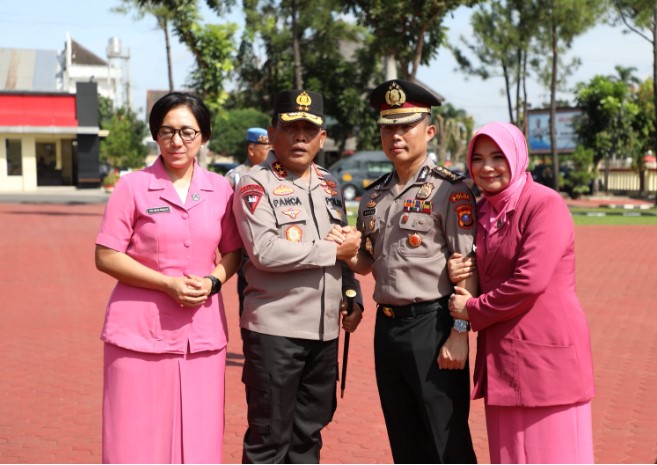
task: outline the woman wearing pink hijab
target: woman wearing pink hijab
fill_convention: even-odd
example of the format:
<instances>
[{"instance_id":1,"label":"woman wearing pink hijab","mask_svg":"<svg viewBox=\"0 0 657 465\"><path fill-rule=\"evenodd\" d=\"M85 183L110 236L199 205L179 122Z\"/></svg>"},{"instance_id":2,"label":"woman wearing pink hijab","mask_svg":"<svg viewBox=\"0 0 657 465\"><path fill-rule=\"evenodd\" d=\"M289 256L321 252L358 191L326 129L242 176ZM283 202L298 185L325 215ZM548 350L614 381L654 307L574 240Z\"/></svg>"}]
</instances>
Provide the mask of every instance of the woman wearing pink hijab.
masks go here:
<instances>
[{"instance_id":1,"label":"woman wearing pink hijab","mask_svg":"<svg viewBox=\"0 0 657 465\"><path fill-rule=\"evenodd\" d=\"M592 359L588 324L575 290L574 226L566 204L558 193L533 181L529 173L527 144L521 131L512 124L495 122L484 126L476 132L468 147L468 170L483 195L477 206L476 264L481 292L476 298L457 286L449 304L452 317L470 321L472 331L479 331L472 399L484 397L490 456L492 463L593 463L591 412L590 402L594 395ZM450 265L450 277L455 282L470 274L472 263L458 256Z\"/></svg>"}]
</instances>

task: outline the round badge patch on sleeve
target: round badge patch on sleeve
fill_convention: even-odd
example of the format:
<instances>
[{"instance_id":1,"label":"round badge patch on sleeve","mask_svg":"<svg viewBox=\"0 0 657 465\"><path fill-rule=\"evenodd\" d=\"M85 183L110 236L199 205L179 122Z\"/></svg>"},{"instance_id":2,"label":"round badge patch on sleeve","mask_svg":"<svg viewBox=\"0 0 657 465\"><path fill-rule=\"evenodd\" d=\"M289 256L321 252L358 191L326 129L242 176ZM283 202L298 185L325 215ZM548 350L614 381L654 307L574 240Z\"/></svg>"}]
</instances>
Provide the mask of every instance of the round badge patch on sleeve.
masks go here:
<instances>
[{"instance_id":1,"label":"round badge patch on sleeve","mask_svg":"<svg viewBox=\"0 0 657 465\"><path fill-rule=\"evenodd\" d=\"M287 228L285 233L286 235L286 239L291 242L300 242L302 238L302 229L298 226L294 225Z\"/></svg>"},{"instance_id":2,"label":"round badge patch on sleeve","mask_svg":"<svg viewBox=\"0 0 657 465\"><path fill-rule=\"evenodd\" d=\"M473 227L474 223L473 210L471 204L464 204L456 207L455 209L457 213L458 217L458 221L459 227L465 229L469 229Z\"/></svg>"}]
</instances>

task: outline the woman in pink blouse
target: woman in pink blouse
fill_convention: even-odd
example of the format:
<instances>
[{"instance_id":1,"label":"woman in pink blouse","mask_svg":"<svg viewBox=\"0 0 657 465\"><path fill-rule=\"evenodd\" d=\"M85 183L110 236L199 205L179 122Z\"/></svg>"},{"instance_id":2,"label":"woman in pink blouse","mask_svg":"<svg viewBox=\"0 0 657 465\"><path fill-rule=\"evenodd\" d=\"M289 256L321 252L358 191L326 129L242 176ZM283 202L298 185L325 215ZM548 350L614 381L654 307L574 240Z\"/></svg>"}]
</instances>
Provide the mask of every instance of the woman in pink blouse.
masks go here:
<instances>
[{"instance_id":1,"label":"woman in pink blouse","mask_svg":"<svg viewBox=\"0 0 657 465\"><path fill-rule=\"evenodd\" d=\"M108 303L101 338L104 342L103 437L103 461L107 463L221 463L224 423L224 381L227 337L225 313L220 292L221 286L236 270L241 260L241 243L231 209L233 192L225 178L201 168L195 159L201 147L211 136L210 112L199 98L185 93L170 93L154 104L148 126L162 153L152 166L122 177L108 202L96 241L96 267L118 280Z\"/></svg>"},{"instance_id":2,"label":"woman in pink blouse","mask_svg":"<svg viewBox=\"0 0 657 465\"><path fill-rule=\"evenodd\" d=\"M575 290L574 226L568 208L558 193L533 181L527 170L528 164L527 144L521 130L509 123L490 123L478 130L469 144L467 167L483 196L477 207L476 265L481 294L475 298L462 288L456 288L449 304L452 317L469 320L473 330L479 332L474 377L473 399L484 397L491 462L496 463L593 463L591 412L590 402L594 395L592 359L588 324ZM450 278L455 282L469 274L467 260L457 256L450 264Z\"/></svg>"}]
</instances>

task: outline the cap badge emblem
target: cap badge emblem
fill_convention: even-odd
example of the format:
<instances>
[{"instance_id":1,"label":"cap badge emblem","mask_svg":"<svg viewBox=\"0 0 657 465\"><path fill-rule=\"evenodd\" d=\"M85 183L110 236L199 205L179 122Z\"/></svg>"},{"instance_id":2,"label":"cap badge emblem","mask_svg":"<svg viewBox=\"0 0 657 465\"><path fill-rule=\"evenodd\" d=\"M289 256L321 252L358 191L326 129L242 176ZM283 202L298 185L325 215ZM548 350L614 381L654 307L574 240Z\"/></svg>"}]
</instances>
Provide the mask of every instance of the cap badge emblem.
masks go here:
<instances>
[{"instance_id":1,"label":"cap badge emblem","mask_svg":"<svg viewBox=\"0 0 657 465\"><path fill-rule=\"evenodd\" d=\"M312 102L311 98L307 92L303 91L302 93L298 95L296 99L296 103L299 105L298 110L301 111L309 111L309 108Z\"/></svg>"},{"instance_id":2,"label":"cap badge emblem","mask_svg":"<svg viewBox=\"0 0 657 465\"><path fill-rule=\"evenodd\" d=\"M403 105L406 100L406 96L403 90L399 86L396 82L393 82L386 93L385 96L386 103L390 106L394 107Z\"/></svg>"}]
</instances>

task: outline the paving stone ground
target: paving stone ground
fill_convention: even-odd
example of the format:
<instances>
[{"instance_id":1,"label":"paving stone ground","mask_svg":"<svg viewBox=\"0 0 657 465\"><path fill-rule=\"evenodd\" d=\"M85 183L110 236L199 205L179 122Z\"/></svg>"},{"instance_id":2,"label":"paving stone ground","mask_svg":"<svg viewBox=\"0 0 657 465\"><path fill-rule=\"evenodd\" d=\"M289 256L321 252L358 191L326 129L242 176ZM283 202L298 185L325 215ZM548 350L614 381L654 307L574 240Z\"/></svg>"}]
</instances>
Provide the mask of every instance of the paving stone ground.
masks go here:
<instances>
[{"instance_id":1,"label":"paving stone ground","mask_svg":"<svg viewBox=\"0 0 657 465\"><path fill-rule=\"evenodd\" d=\"M101 431L102 345L99 338L105 304L115 281L95 270L93 259L94 240L104 206L100 204L0 204L0 295L4 303L0 331L2 346L0 386L0 463L95 463L101 460ZM657 458L657 319L655 315L657 296L657 226L583 226L576 229L578 293L588 315L592 336L597 392L593 407L595 460L601 463L654 463ZM334 420L325 431L322 463L389 463L391 458L374 380L372 340L373 328L372 278L362 279L368 313L360 328L351 338L347 387L344 399L340 399ZM240 381L242 358L237 319L235 284L232 280L224 288L231 338L228 349L225 462L240 462L245 416L244 390ZM472 403L471 426L480 463L488 461L482 401Z\"/></svg>"}]
</instances>

